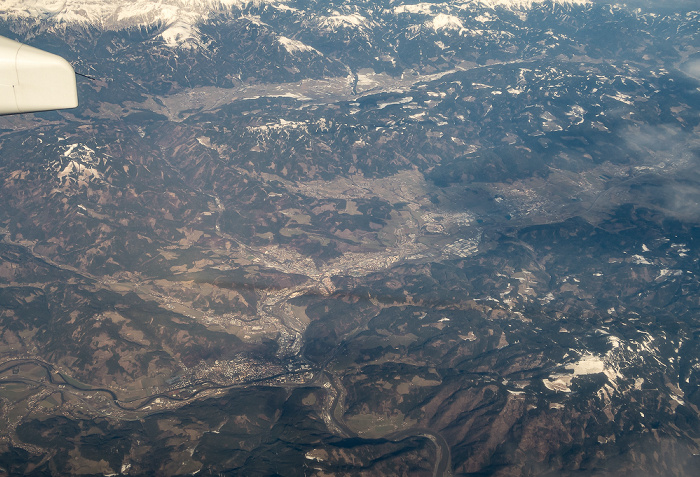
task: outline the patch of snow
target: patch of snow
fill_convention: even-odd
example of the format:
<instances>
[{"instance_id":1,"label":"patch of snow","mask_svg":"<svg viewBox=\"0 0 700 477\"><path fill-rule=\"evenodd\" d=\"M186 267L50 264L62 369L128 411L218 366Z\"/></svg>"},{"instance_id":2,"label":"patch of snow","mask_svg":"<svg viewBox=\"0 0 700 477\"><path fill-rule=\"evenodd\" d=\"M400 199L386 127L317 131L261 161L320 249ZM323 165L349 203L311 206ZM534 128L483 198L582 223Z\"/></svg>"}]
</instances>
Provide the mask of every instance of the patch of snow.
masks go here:
<instances>
[{"instance_id":1,"label":"patch of snow","mask_svg":"<svg viewBox=\"0 0 700 477\"><path fill-rule=\"evenodd\" d=\"M292 7L289 6L283 3L279 4L272 4L272 7L276 9L282 11L297 12L301 11L299 9Z\"/></svg>"},{"instance_id":2,"label":"patch of snow","mask_svg":"<svg viewBox=\"0 0 700 477\"><path fill-rule=\"evenodd\" d=\"M22 18L47 20L65 24L80 24L97 26L106 30L113 30L137 26L167 25L160 35L168 46L180 46L191 47L195 46L198 32L195 25L216 13L236 7L241 8L251 3L249 0L65 0L3 0L0 19ZM273 5L284 4L288 0L255 0L259 3L265 3Z\"/></svg>"},{"instance_id":3,"label":"patch of snow","mask_svg":"<svg viewBox=\"0 0 700 477\"><path fill-rule=\"evenodd\" d=\"M295 99L301 101L308 101L312 99L312 98L302 95L304 94L296 93L284 93L280 94L270 94L269 97L286 97Z\"/></svg>"},{"instance_id":4,"label":"patch of snow","mask_svg":"<svg viewBox=\"0 0 700 477\"><path fill-rule=\"evenodd\" d=\"M618 92L614 95L605 95L608 97L629 105L633 105L634 104L634 100L628 95L626 95L620 92Z\"/></svg>"},{"instance_id":5,"label":"patch of snow","mask_svg":"<svg viewBox=\"0 0 700 477\"><path fill-rule=\"evenodd\" d=\"M646 258L641 255L633 255L630 259L634 262L632 263L639 264L650 265L653 264L646 259Z\"/></svg>"},{"instance_id":6,"label":"patch of snow","mask_svg":"<svg viewBox=\"0 0 700 477\"><path fill-rule=\"evenodd\" d=\"M263 133L273 131L277 131L285 129L298 129L300 128L305 129L309 126L306 122L298 121L288 121L284 119L280 119L278 123L268 123L262 126L253 126L245 128L250 132Z\"/></svg>"},{"instance_id":7,"label":"patch of snow","mask_svg":"<svg viewBox=\"0 0 700 477\"><path fill-rule=\"evenodd\" d=\"M478 6L495 9L496 7L507 8L513 10L526 10L530 9L534 6L543 3L553 3L570 6L577 5L586 5L590 3L590 0L467 0L462 2L453 4L441 3L432 3L422 2L415 4L405 4L393 7L393 14L400 14L404 13L411 14L429 15L438 9L447 10L455 8L461 10L473 10ZM488 12L484 12L475 17L475 20L483 23L491 19Z\"/></svg>"},{"instance_id":8,"label":"patch of snow","mask_svg":"<svg viewBox=\"0 0 700 477\"><path fill-rule=\"evenodd\" d=\"M278 37L278 41L288 52L292 54L298 52L311 52L320 53L314 48L299 41L295 40L282 36Z\"/></svg>"},{"instance_id":9,"label":"patch of snow","mask_svg":"<svg viewBox=\"0 0 700 477\"><path fill-rule=\"evenodd\" d=\"M664 278L664 277L671 276L678 276L683 274L684 273L680 270L675 270L664 269L660 270L659 274L656 278L657 281Z\"/></svg>"},{"instance_id":10,"label":"patch of snow","mask_svg":"<svg viewBox=\"0 0 700 477\"><path fill-rule=\"evenodd\" d=\"M546 388L550 390L560 392L571 392L570 386L572 379L571 375L556 374L548 378L543 379L543 383Z\"/></svg>"},{"instance_id":11,"label":"patch of snow","mask_svg":"<svg viewBox=\"0 0 700 477\"><path fill-rule=\"evenodd\" d=\"M101 172L94 168L86 166L77 161L70 160L61 171L57 172L57 178L61 180L68 176L76 176L79 180L86 181L92 179L102 179L103 177Z\"/></svg>"},{"instance_id":12,"label":"patch of snow","mask_svg":"<svg viewBox=\"0 0 700 477\"><path fill-rule=\"evenodd\" d=\"M378 109L383 109L386 107L393 105L398 105L408 103L409 103L414 99L411 97L406 97L394 102L380 103L378 105Z\"/></svg>"},{"instance_id":13,"label":"patch of snow","mask_svg":"<svg viewBox=\"0 0 700 477\"><path fill-rule=\"evenodd\" d=\"M578 362L570 364L565 368L572 370L574 376L596 374L604 372L605 368L605 364L602 358L589 353L583 356Z\"/></svg>"},{"instance_id":14,"label":"patch of snow","mask_svg":"<svg viewBox=\"0 0 700 477\"><path fill-rule=\"evenodd\" d=\"M325 459L323 459L318 456L313 455L313 451L310 451L306 453L305 456L306 459L318 462L321 462Z\"/></svg>"},{"instance_id":15,"label":"patch of snow","mask_svg":"<svg viewBox=\"0 0 700 477\"><path fill-rule=\"evenodd\" d=\"M590 0L473 0L469 2L464 2L467 4L473 4L475 3L492 8L497 7L501 7L515 9L529 9L536 5L543 3L552 3L570 6L575 5L586 5L590 3Z\"/></svg>"},{"instance_id":16,"label":"patch of snow","mask_svg":"<svg viewBox=\"0 0 700 477\"><path fill-rule=\"evenodd\" d=\"M574 120L571 124L578 125L584 122L584 115L586 111L579 105L574 105L569 112L565 114Z\"/></svg>"},{"instance_id":17,"label":"patch of snow","mask_svg":"<svg viewBox=\"0 0 700 477\"><path fill-rule=\"evenodd\" d=\"M198 44L199 34L198 30L191 24L181 21L177 21L162 32L159 35L169 47L185 46L194 47Z\"/></svg>"},{"instance_id":18,"label":"patch of snow","mask_svg":"<svg viewBox=\"0 0 700 477\"><path fill-rule=\"evenodd\" d=\"M321 26L330 29L334 29L339 27L352 28L357 28L368 27L370 23L367 18L357 13L348 14L344 15L336 12L332 15L327 17L322 17L320 22Z\"/></svg>"},{"instance_id":19,"label":"patch of snow","mask_svg":"<svg viewBox=\"0 0 700 477\"><path fill-rule=\"evenodd\" d=\"M441 30L460 30L460 31L464 29L462 22L458 17L451 15L440 13L434 17L429 21L425 25L437 32Z\"/></svg>"},{"instance_id":20,"label":"patch of snow","mask_svg":"<svg viewBox=\"0 0 700 477\"><path fill-rule=\"evenodd\" d=\"M684 400L677 396L673 394L671 394L671 398L679 404L681 405L685 405L685 404Z\"/></svg>"},{"instance_id":21,"label":"patch of snow","mask_svg":"<svg viewBox=\"0 0 700 477\"><path fill-rule=\"evenodd\" d=\"M611 344L613 349L618 348L621 346L621 340L617 336L609 335L608 338L608 340Z\"/></svg>"},{"instance_id":22,"label":"patch of snow","mask_svg":"<svg viewBox=\"0 0 700 477\"><path fill-rule=\"evenodd\" d=\"M432 13L432 8L439 6L434 4L421 2L421 3L410 5L401 5L393 8L393 12L396 14L404 13L417 14L421 14L428 15Z\"/></svg>"},{"instance_id":23,"label":"patch of snow","mask_svg":"<svg viewBox=\"0 0 700 477\"><path fill-rule=\"evenodd\" d=\"M63 155L64 157L68 157L72 154L76 147L77 147L80 145L77 143L69 146L68 147L64 153Z\"/></svg>"}]
</instances>

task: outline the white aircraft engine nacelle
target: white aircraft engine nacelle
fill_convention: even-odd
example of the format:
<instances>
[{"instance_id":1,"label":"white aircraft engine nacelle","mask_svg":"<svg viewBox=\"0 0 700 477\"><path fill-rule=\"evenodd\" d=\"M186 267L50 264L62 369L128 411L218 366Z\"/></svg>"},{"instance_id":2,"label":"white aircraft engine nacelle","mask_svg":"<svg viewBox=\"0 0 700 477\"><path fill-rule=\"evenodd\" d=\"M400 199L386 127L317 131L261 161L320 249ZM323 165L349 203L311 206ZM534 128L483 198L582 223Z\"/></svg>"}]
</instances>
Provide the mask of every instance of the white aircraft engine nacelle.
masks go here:
<instances>
[{"instance_id":1,"label":"white aircraft engine nacelle","mask_svg":"<svg viewBox=\"0 0 700 477\"><path fill-rule=\"evenodd\" d=\"M78 107L78 100L75 74L71 65L61 57L0 36L0 114L12 114Z\"/></svg>"}]
</instances>

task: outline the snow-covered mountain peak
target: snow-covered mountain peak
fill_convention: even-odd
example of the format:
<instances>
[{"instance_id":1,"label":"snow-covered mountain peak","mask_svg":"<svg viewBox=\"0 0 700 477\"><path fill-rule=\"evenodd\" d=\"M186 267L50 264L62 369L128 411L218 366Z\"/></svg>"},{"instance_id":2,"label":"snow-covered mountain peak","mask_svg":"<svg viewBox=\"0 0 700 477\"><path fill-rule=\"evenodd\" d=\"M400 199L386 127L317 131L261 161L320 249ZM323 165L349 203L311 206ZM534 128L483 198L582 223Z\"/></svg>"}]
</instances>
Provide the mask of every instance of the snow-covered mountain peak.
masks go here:
<instances>
[{"instance_id":1,"label":"snow-covered mountain peak","mask_svg":"<svg viewBox=\"0 0 700 477\"><path fill-rule=\"evenodd\" d=\"M167 23L186 17L204 18L213 12L234 8L243 8L254 5L269 4L282 9L297 10L289 4L291 0L4 0L0 14L0 18L50 18L58 22L77 22L98 24L107 28L120 27L156 21ZM468 9L476 6L493 7L530 8L534 5L548 2L566 5L582 5L590 3L590 0L460 0L441 3L421 2L394 6L394 12L418 13L429 14L448 6L458 9ZM335 12L327 18L332 23L339 23L345 26L358 26L366 20L360 13L345 15Z\"/></svg>"},{"instance_id":2,"label":"snow-covered mountain peak","mask_svg":"<svg viewBox=\"0 0 700 477\"><path fill-rule=\"evenodd\" d=\"M161 36L168 45L175 46L190 42L197 37L196 24L214 13L236 8L265 3L274 4L285 4L286 0L110 0L5 0L0 18L7 19L13 18L51 20L57 23L95 25L108 29L118 29L132 26L162 24L166 26Z\"/></svg>"},{"instance_id":3,"label":"snow-covered mountain peak","mask_svg":"<svg viewBox=\"0 0 700 477\"><path fill-rule=\"evenodd\" d=\"M169 46L194 46L198 44L199 36L197 25L215 13L233 10L240 10L265 4L281 10L298 11L299 6L292 0L4 0L0 20L13 18L47 20L66 25L78 24L93 25L106 29L118 29L136 26L162 25L161 39ZM550 2L570 6L588 4L590 0L451 0L441 3L422 2L393 6L393 13L428 16L425 25L436 30L450 30L463 31L464 23L461 12L478 8L506 8L525 10L542 3ZM359 4L353 7L347 5L340 11L332 10L318 18L320 28L330 31L341 29L364 29L376 26L373 9ZM284 46L295 49L291 43Z\"/></svg>"},{"instance_id":4,"label":"snow-covered mountain peak","mask_svg":"<svg viewBox=\"0 0 700 477\"><path fill-rule=\"evenodd\" d=\"M471 0L473 1L464 2L463 5L467 5L475 3L490 7L501 7L525 9L531 8L535 5L545 3L551 3L570 6L577 5L586 5L592 2L589 0Z\"/></svg>"},{"instance_id":5,"label":"snow-covered mountain peak","mask_svg":"<svg viewBox=\"0 0 700 477\"><path fill-rule=\"evenodd\" d=\"M461 21L458 17L451 15L441 13L438 14L430 21L428 26L432 28L436 31L443 30L462 30L464 27Z\"/></svg>"},{"instance_id":6,"label":"snow-covered mountain peak","mask_svg":"<svg viewBox=\"0 0 700 477\"><path fill-rule=\"evenodd\" d=\"M289 53L293 54L297 52L312 52L318 54L320 54L316 49L299 41L282 36L278 37L278 41Z\"/></svg>"},{"instance_id":7,"label":"snow-covered mountain peak","mask_svg":"<svg viewBox=\"0 0 700 477\"><path fill-rule=\"evenodd\" d=\"M366 17L358 13L344 14L337 12L333 12L333 14L322 18L320 22L322 27L332 30L339 27L352 28L361 28L369 26L372 22Z\"/></svg>"}]
</instances>

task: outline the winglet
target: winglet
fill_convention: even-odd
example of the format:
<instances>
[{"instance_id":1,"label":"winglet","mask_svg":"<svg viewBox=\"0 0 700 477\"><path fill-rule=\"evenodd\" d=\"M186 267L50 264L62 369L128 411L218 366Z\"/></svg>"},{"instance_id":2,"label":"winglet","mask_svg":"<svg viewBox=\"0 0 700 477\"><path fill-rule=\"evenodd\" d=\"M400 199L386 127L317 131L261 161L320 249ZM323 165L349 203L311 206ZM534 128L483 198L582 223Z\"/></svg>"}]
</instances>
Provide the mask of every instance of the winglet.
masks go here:
<instances>
[{"instance_id":1,"label":"winglet","mask_svg":"<svg viewBox=\"0 0 700 477\"><path fill-rule=\"evenodd\" d=\"M72 108L77 107L78 101L75 73L71 65L61 57L0 36L0 114L10 114Z\"/></svg>"}]
</instances>

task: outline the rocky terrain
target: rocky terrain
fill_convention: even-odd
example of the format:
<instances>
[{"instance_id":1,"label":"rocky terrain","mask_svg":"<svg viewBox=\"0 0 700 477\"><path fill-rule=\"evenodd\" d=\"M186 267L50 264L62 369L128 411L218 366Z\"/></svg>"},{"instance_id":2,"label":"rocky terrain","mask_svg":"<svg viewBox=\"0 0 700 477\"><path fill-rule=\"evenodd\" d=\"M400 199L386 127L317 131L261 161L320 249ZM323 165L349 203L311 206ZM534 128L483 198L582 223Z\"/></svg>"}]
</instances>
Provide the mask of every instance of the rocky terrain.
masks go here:
<instances>
[{"instance_id":1,"label":"rocky terrain","mask_svg":"<svg viewBox=\"0 0 700 477\"><path fill-rule=\"evenodd\" d=\"M639 9L575 1L497 1L400 4L391 1L165 2L149 9L139 1L95 2L9 2L0 22L1 34L65 56L79 73L80 106L73 110L0 118L0 428L0 469L10 475L120 474L343 475L608 475L693 475L700 451L699 334L700 100L699 12L684 7Z\"/></svg>"}]
</instances>

